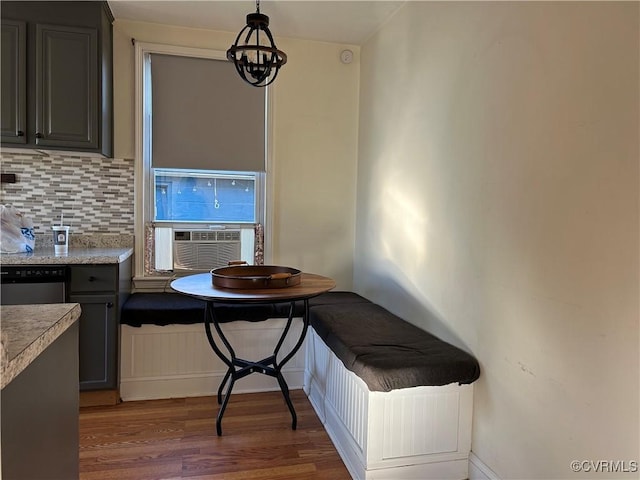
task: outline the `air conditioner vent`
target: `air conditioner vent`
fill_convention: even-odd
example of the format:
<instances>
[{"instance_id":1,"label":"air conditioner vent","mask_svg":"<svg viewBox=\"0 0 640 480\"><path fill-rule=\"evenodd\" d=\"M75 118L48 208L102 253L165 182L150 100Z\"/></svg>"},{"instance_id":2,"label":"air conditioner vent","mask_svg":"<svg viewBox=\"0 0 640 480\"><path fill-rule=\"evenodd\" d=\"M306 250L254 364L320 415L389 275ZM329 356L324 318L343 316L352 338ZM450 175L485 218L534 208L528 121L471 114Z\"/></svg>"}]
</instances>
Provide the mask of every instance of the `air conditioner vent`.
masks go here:
<instances>
[{"instance_id":1,"label":"air conditioner vent","mask_svg":"<svg viewBox=\"0 0 640 480\"><path fill-rule=\"evenodd\" d=\"M239 260L241 255L240 231L220 231L194 230L192 231L175 231L173 248L174 270L204 271L228 265L230 261Z\"/></svg>"}]
</instances>

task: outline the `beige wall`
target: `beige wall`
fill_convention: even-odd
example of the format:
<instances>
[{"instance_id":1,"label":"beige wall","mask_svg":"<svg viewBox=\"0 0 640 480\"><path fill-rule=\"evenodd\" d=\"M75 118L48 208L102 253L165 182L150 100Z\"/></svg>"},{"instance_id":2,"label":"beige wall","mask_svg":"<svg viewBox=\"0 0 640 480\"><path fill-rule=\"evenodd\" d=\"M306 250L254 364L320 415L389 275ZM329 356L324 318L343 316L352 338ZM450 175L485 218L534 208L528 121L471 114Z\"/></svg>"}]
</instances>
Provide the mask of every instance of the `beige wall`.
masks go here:
<instances>
[{"instance_id":1,"label":"beige wall","mask_svg":"<svg viewBox=\"0 0 640 480\"><path fill-rule=\"evenodd\" d=\"M277 45L288 54L288 61L273 86L272 158L269 166L272 204L272 257L266 261L330 276L336 280L339 288L350 289L352 282L352 266L355 225L355 172L356 164L359 66L357 62L343 66L338 57L344 45L277 38ZM134 48L130 40L212 49L226 51L238 34L117 20L114 24L114 66L115 158L135 158L134 120ZM358 48L350 46L356 53L358 58Z\"/></svg>"},{"instance_id":2,"label":"beige wall","mask_svg":"<svg viewBox=\"0 0 640 480\"><path fill-rule=\"evenodd\" d=\"M415 323L475 353L484 371L475 388L473 452L501 478L582 478L570 470L570 460L638 460L639 394L639 278L638 139L639 3L631 3L447 3L409 2L362 47L359 140L355 289Z\"/></svg>"}]
</instances>

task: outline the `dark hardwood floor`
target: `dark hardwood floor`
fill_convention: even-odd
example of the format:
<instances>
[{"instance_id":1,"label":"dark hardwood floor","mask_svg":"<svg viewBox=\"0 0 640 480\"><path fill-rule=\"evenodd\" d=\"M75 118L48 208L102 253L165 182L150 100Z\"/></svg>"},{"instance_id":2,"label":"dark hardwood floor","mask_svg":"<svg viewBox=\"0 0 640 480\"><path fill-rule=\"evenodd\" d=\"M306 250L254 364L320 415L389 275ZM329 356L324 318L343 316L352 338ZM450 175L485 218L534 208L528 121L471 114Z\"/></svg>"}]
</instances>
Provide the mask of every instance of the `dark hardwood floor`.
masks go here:
<instances>
[{"instance_id":1,"label":"dark hardwood floor","mask_svg":"<svg viewBox=\"0 0 640 480\"><path fill-rule=\"evenodd\" d=\"M291 417L280 392L232 395L223 419L221 438L216 435L215 423L218 407L215 397L205 397L129 402L107 407L85 407L80 410L80 480L212 479L292 480L309 479L345 480L351 478L303 391L294 389L291 394L298 418L297 430L291 430Z\"/></svg>"}]
</instances>

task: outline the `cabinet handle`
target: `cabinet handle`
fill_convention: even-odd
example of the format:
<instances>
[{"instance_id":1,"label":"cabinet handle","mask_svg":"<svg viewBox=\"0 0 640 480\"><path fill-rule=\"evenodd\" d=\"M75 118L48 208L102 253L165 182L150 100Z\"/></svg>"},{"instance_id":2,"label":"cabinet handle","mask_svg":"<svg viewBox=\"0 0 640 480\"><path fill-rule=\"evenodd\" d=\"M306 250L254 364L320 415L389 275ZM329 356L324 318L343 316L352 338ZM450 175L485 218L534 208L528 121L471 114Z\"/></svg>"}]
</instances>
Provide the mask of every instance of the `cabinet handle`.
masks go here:
<instances>
[{"instance_id":1,"label":"cabinet handle","mask_svg":"<svg viewBox=\"0 0 640 480\"><path fill-rule=\"evenodd\" d=\"M96 280L96 277L94 276L89 276L88 279L89 282L92 282Z\"/></svg>"},{"instance_id":2,"label":"cabinet handle","mask_svg":"<svg viewBox=\"0 0 640 480\"><path fill-rule=\"evenodd\" d=\"M106 308L110 309L111 308L115 305L111 302L107 302L106 304Z\"/></svg>"},{"instance_id":3,"label":"cabinet handle","mask_svg":"<svg viewBox=\"0 0 640 480\"><path fill-rule=\"evenodd\" d=\"M24 136L24 132L22 131L17 131L16 135L19 137L23 137Z\"/></svg>"},{"instance_id":4,"label":"cabinet handle","mask_svg":"<svg viewBox=\"0 0 640 480\"><path fill-rule=\"evenodd\" d=\"M42 138L43 136L40 132L36 132L35 134L35 138Z\"/></svg>"}]
</instances>

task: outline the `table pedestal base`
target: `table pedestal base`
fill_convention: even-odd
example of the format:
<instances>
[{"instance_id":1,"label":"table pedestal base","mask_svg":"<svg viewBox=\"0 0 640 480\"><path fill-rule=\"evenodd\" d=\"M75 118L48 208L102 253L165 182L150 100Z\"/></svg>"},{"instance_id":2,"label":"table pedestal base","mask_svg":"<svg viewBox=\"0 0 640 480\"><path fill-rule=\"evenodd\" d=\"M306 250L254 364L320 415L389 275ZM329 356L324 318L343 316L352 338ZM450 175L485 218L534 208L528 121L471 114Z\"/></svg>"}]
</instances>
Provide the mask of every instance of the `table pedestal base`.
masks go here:
<instances>
[{"instance_id":1,"label":"table pedestal base","mask_svg":"<svg viewBox=\"0 0 640 480\"><path fill-rule=\"evenodd\" d=\"M221 426L222 418L229 400L235 381L248 375L254 373L259 373L274 377L276 378L292 417L292 429L295 430L297 425L297 418L295 410L291 401L288 386L280 370L281 366L276 369L275 356L273 356L255 362L237 358L232 360L234 368L228 370L219 387L217 394L218 404L221 405L216 422L216 428L218 436L222 436ZM228 383L226 393L223 394L224 386Z\"/></svg>"},{"instance_id":2,"label":"table pedestal base","mask_svg":"<svg viewBox=\"0 0 640 480\"><path fill-rule=\"evenodd\" d=\"M308 300L304 299L303 328L300 337L293 348L284 358L281 362L277 362L277 356L288 333L292 324L295 302L291 301L287 322L279 339L272 355L261 360L253 361L238 358L228 340L224 334L215 316L215 301L208 301L205 313L205 329L208 341L216 355L227 365L228 369L218 389L217 398L220 408L216 420L216 429L218 437L222 435L222 419L231 395L235 381L254 373L258 373L274 377L277 379L281 391L292 417L292 429L295 430L297 426L297 418L295 410L290 398L289 389L285 379L281 372L282 368L295 354L301 346L304 340L308 326ZM225 355L215 341L211 329L212 323L220 339L228 351L229 355ZM224 386L227 385L226 391L223 395Z\"/></svg>"}]
</instances>

